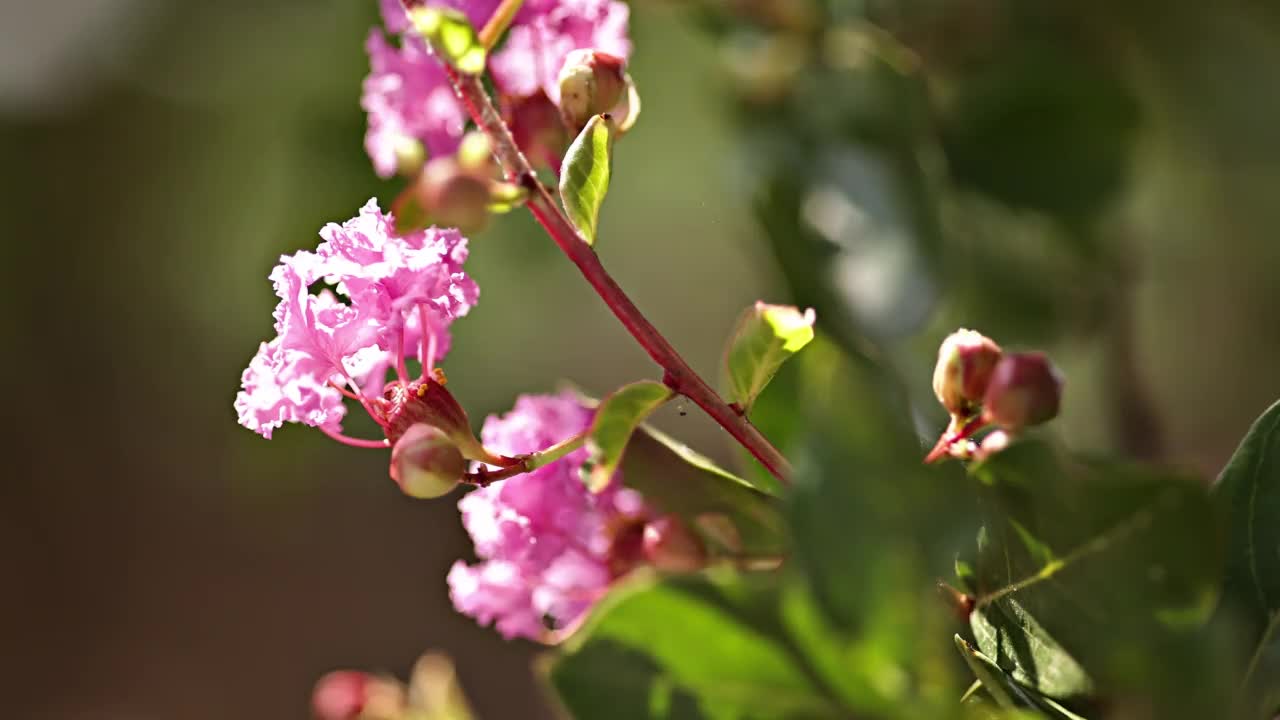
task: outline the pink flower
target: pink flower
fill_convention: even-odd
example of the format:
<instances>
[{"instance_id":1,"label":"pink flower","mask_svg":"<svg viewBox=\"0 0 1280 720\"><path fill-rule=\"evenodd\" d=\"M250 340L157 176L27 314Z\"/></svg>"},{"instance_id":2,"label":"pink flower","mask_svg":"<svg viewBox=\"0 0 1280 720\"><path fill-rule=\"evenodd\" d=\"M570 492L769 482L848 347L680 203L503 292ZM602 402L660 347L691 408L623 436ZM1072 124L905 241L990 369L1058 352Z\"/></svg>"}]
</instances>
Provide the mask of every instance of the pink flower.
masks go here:
<instances>
[{"instance_id":1,"label":"pink flower","mask_svg":"<svg viewBox=\"0 0 1280 720\"><path fill-rule=\"evenodd\" d=\"M455 96L439 61L433 57L420 38L405 36L399 48L390 44L378 29L370 31L366 46L372 69L364 81L361 105L366 112L368 125L365 138L365 147L379 176L386 178L395 174L398 164L397 155L406 139L422 142L429 156L446 155L454 152L463 133L466 115Z\"/></svg>"},{"instance_id":2,"label":"pink flower","mask_svg":"<svg viewBox=\"0 0 1280 720\"><path fill-rule=\"evenodd\" d=\"M370 200L355 218L341 225L329 224L320 233L324 239L314 252L302 251L283 258L270 275L280 300L274 312L277 338L263 344L242 377L242 389L234 402L241 424L267 437L285 422L298 422L317 427L336 437L345 413L343 394L355 398L369 410L369 401L383 394L389 369L396 369L397 383L408 385L407 360L416 355L425 379L449 345L448 326L478 301L478 287L461 269L467 256L466 241L456 230L431 228L400 237L394 236L392 219L380 212L375 200ZM322 280L334 288L313 293L311 287ZM379 441L354 441L358 444L383 444Z\"/></svg>"},{"instance_id":3,"label":"pink flower","mask_svg":"<svg viewBox=\"0 0 1280 720\"><path fill-rule=\"evenodd\" d=\"M372 69L364 82L361 104L369 118L364 144L378 175L385 178L396 174L399 156L407 142L420 141L430 157L452 154L457 148L467 117L448 83L446 73L422 40L411 33L407 16L400 0L379 0L385 28L392 34L402 34L399 46L389 42L380 30L372 30L366 43ZM558 75L566 56L575 49L594 48L626 59L631 48L627 35L628 6L616 0L527 0L507 34L504 47L491 57L490 68L495 82L507 97L517 99L532 96L541 88L554 103L559 99ZM485 24L499 4L497 0L450 0L425 3L456 8L464 12L477 29Z\"/></svg>"},{"instance_id":4,"label":"pink flower","mask_svg":"<svg viewBox=\"0 0 1280 720\"><path fill-rule=\"evenodd\" d=\"M490 68L495 81L504 94L514 97L529 97L541 88L554 103L559 101L558 76L566 56L575 49L592 48L626 59L632 48L627 36L629 6L615 0L527 0L510 30L504 46L490 61Z\"/></svg>"},{"instance_id":5,"label":"pink flower","mask_svg":"<svg viewBox=\"0 0 1280 720\"><path fill-rule=\"evenodd\" d=\"M459 560L449 572L450 594L458 610L496 628L506 637L542 638L551 630L571 625L603 594L613 579L630 569L631 562L617 554L619 539L641 531L647 512L639 495L623 487L617 477L602 493L592 494L578 476L588 453L580 449L547 466L471 492L459 502L464 525L473 539L480 564L469 566ZM571 392L552 396L521 396L510 414L488 417L481 433L485 446L494 452L512 455L541 450L588 428L593 414Z\"/></svg>"}]
</instances>

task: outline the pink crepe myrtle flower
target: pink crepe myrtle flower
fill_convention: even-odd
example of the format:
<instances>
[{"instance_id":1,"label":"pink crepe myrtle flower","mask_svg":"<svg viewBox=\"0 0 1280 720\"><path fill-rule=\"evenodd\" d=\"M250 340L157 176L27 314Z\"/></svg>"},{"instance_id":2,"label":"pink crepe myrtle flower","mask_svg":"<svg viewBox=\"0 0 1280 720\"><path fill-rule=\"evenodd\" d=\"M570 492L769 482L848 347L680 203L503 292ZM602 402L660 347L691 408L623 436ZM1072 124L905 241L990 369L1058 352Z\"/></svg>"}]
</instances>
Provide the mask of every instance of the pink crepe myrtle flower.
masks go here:
<instances>
[{"instance_id":1,"label":"pink crepe myrtle flower","mask_svg":"<svg viewBox=\"0 0 1280 720\"><path fill-rule=\"evenodd\" d=\"M458 560L447 575L451 598L459 611L486 625L492 623L503 636L545 639L554 631L573 625L607 589L611 582L635 565L648 512L638 493L623 487L617 475L601 493L591 493L578 476L588 452L582 448L545 467L468 493L458 504L481 563L470 565ZM513 410L502 417L490 416L483 425L482 440L488 449L510 455L541 450L588 428L594 414L569 391L558 395L520 396Z\"/></svg>"},{"instance_id":2,"label":"pink crepe myrtle flower","mask_svg":"<svg viewBox=\"0 0 1280 720\"><path fill-rule=\"evenodd\" d=\"M379 176L385 178L396 174L399 155L406 140L421 142L429 156L447 155L455 151L463 134L466 114L457 99L440 63L430 52L420 38L405 36L398 47L390 43L380 30L372 29L365 46L370 58L371 71L364 81L361 105L368 115L365 147Z\"/></svg>"},{"instance_id":3,"label":"pink crepe myrtle flower","mask_svg":"<svg viewBox=\"0 0 1280 720\"><path fill-rule=\"evenodd\" d=\"M330 223L321 230L322 241L314 252L302 251L283 258L270 275L280 300L274 312L277 337L262 344L242 377L242 388L234 404L242 425L269 438L273 430L290 421L313 426L351 445L386 447L386 441L358 441L341 435L341 421L345 414L344 396L357 401L385 428L388 424L385 397L394 388L424 383L449 347L448 329L453 320L467 313L478 299L478 287L461 269L467 256L466 240L454 229L431 228L396 237L392 218L380 211L375 200L369 200L356 217L340 225ZM423 374L416 382L408 376L407 360L416 356ZM333 288L312 292L311 287L322 280ZM395 370L396 381L387 385L388 371Z\"/></svg>"},{"instance_id":4,"label":"pink crepe myrtle flower","mask_svg":"<svg viewBox=\"0 0 1280 720\"><path fill-rule=\"evenodd\" d=\"M372 69L364 82L361 103L369 118L364 145L380 178L395 175L406 141L420 141L430 157L452 154L457 148L467 117L448 82L443 68L422 40L412 34L404 7L399 0L379 0L385 29L393 35L403 34L397 46L379 29L372 29L366 43ZM533 96L541 89L555 103L559 98L558 75L567 55L575 49L594 48L626 59L632 49L627 36L628 6L616 0L527 0L509 29L505 45L490 59L490 70L501 93L512 101ZM498 5L498 0L454 0L426 3L460 9L478 29L487 21Z\"/></svg>"},{"instance_id":5,"label":"pink crepe myrtle flower","mask_svg":"<svg viewBox=\"0 0 1280 720\"><path fill-rule=\"evenodd\" d=\"M560 93L558 76L567 55L575 49L596 49L625 59L630 55L631 45L627 35L629 7L618 0L527 0L509 31L505 44L490 60L490 69L496 83L505 95L518 98L528 97L541 90L554 102L558 103Z\"/></svg>"}]
</instances>

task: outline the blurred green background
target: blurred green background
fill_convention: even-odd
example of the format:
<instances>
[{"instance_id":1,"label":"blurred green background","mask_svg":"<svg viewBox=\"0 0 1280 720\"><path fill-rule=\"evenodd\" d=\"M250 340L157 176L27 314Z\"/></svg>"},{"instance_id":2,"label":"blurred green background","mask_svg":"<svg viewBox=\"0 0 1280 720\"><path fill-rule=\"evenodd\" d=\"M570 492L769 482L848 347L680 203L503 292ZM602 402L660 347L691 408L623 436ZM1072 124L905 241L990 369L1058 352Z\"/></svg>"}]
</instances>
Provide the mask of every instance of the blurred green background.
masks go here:
<instances>
[{"instance_id":1,"label":"blurred green background","mask_svg":"<svg viewBox=\"0 0 1280 720\"><path fill-rule=\"evenodd\" d=\"M452 653L473 703L484 717L549 717L529 665L535 647L506 641L451 611L443 576L469 549L452 500L424 503L403 499L386 475L386 455L341 447L304 428L284 429L269 443L237 426L231 406L242 367L270 330L274 299L266 276L278 255L316 244L319 226L348 218L371 195L389 203L397 184L377 182L363 152L359 87L368 65L361 46L377 15L373 0L180 2L101 0L51 4L0 2L0 156L3 160L5 357L10 457L0 514L6 676L18 694L7 702L13 717L173 718L303 717L312 681L336 666L404 672L423 649ZM1280 226L1280 13L1274 3L905 1L847 2L847 14L872 17L909 46L930 98L931 144L914 147L923 166L947 165L948 191L937 215L946 240L930 259L927 281L891 284L900 255L855 252L856 293L845 288L853 319L820 318L902 360L915 395L925 394L936 341L957 324L985 330L1007 345L1048 345L1069 376L1061 430L1073 448L1134 452L1215 474L1253 418L1278 395ZM634 75L645 100L640 126L619 145L598 248L608 268L698 370L715 375L722 340L740 309L757 298L807 300L806 279L777 269L785 243L767 241L752 212L761 158L788 146L787 127L845 111L845 86L799 72L808 100L753 122L741 47L735 32L702 33L686 4L633 2ZM443 367L474 420L567 378L596 393L657 371L524 213L512 214L473 242L469 269L482 288L482 303L454 329L454 349ZM723 437L697 414L672 408L658 423L714 456L733 459ZM749 17L764 0L726 3ZM869 110L903 121L890 105Z\"/></svg>"}]
</instances>

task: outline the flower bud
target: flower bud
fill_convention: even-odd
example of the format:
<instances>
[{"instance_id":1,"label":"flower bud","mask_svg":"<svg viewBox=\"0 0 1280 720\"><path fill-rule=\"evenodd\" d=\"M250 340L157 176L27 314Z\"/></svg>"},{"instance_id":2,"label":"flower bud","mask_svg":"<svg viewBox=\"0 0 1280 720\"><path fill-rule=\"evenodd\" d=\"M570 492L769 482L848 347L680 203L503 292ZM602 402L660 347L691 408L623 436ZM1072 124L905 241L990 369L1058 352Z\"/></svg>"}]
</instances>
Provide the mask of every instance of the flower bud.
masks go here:
<instances>
[{"instance_id":1,"label":"flower bud","mask_svg":"<svg viewBox=\"0 0 1280 720\"><path fill-rule=\"evenodd\" d=\"M453 157L442 157L429 160L414 189L421 207L428 217L437 225L455 227L467 234L480 231L487 225L489 217L488 207L490 179L479 173L465 169Z\"/></svg>"},{"instance_id":2,"label":"flower bud","mask_svg":"<svg viewBox=\"0 0 1280 720\"><path fill-rule=\"evenodd\" d=\"M1042 352L1010 353L1000 360L990 378L985 395L983 421L997 425L1007 431L1015 433L1025 427L1036 425L1052 419L1059 413L1063 381L1061 374Z\"/></svg>"},{"instance_id":3,"label":"flower bud","mask_svg":"<svg viewBox=\"0 0 1280 720\"><path fill-rule=\"evenodd\" d=\"M559 170L565 149L571 140L559 111L543 91L538 91L535 95L510 100L504 107L505 119L519 148L536 167L546 167Z\"/></svg>"},{"instance_id":4,"label":"flower bud","mask_svg":"<svg viewBox=\"0 0 1280 720\"><path fill-rule=\"evenodd\" d=\"M573 50L567 57L559 73L560 97L560 111L565 124L576 135L594 115L611 113L626 97L628 82L625 70L625 60L611 54L589 49Z\"/></svg>"},{"instance_id":5,"label":"flower bud","mask_svg":"<svg viewBox=\"0 0 1280 720\"><path fill-rule=\"evenodd\" d=\"M390 471L391 478L397 483L404 494L414 498L427 499L443 496L452 490L461 480L467 469L467 462L460 451L440 429L420 423L411 426L394 445L391 456Z\"/></svg>"},{"instance_id":6,"label":"flower bud","mask_svg":"<svg viewBox=\"0 0 1280 720\"><path fill-rule=\"evenodd\" d=\"M387 389L386 395L375 402L374 409L384 426L384 432L393 445L397 445L413 426L420 423L440 430L452 445L456 447L464 458L501 466L509 463L487 451L473 433L466 412L442 383L443 373L438 373L439 379L432 377L408 385L394 384Z\"/></svg>"},{"instance_id":7,"label":"flower bud","mask_svg":"<svg viewBox=\"0 0 1280 720\"><path fill-rule=\"evenodd\" d=\"M366 704L371 679L367 674L355 671L334 671L323 676L314 686L311 701L313 715L318 720L354 720L359 717Z\"/></svg>"},{"instance_id":8,"label":"flower bud","mask_svg":"<svg viewBox=\"0 0 1280 720\"><path fill-rule=\"evenodd\" d=\"M705 567L707 560L706 550L701 540L689 530L687 526L675 516L666 516L649 522L644 528L643 541L643 551L646 558L652 565L662 571L680 573L695 572Z\"/></svg>"},{"instance_id":9,"label":"flower bud","mask_svg":"<svg viewBox=\"0 0 1280 720\"><path fill-rule=\"evenodd\" d=\"M1002 355L1000 347L990 339L973 330L961 329L948 336L940 347L933 379L933 389L940 403L954 416L966 416L972 414L985 395L991 376Z\"/></svg>"}]
</instances>

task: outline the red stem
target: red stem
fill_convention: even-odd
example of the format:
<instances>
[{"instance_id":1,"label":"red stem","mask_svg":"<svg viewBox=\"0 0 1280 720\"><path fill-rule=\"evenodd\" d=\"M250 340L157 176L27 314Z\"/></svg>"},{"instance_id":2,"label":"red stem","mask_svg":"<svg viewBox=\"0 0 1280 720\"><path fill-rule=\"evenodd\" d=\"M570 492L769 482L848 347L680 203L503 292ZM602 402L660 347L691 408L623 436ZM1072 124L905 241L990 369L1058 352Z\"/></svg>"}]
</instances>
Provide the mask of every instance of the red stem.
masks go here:
<instances>
[{"instance_id":1,"label":"red stem","mask_svg":"<svg viewBox=\"0 0 1280 720\"><path fill-rule=\"evenodd\" d=\"M658 330L652 325L607 272L592 247L580 236L546 188L537 179L532 167L520 151L478 77L460 74L445 66L456 92L472 118L493 143L495 155L503 167L510 181L522 184L531 192L527 205L535 218L565 254L577 267L596 292L648 354L664 371L663 382L675 392L687 397L701 408L784 484L789 483L790 469L788 461L744 416L729 405L691 368Z\"/></svg>"}]
</instances>

